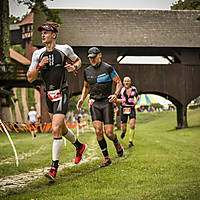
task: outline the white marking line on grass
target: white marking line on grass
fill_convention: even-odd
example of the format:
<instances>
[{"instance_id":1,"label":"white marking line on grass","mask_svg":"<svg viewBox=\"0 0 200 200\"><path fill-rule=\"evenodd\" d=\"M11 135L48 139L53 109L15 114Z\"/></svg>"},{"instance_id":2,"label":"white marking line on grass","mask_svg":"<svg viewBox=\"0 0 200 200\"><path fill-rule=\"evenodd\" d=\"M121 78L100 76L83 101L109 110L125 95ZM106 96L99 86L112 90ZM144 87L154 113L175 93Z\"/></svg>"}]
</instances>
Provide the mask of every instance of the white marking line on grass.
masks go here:
<instances>
[{"instance_id":1,"label":"white marking line on grass","mask_svg":"<svg viewBox=\"0 0 200 200\"><path fill-rule=\"evenodd\" d=\"M1 191L5 191L7 189L11 189L19 187L23 187L30 183L31 182L39 178L44 175L44 172L50 168L41 168L43 169L38 169L27 172L29 173L24 173L17 175L12 176L8 176L4 178L0 179L0 189ZM96 157L94 152L96 151L94 149L90 149L88 148L86 153L89 154L89 157L83 159L78 165L85 163L90 161L90 162L94 160L99 159L99 157ZM61 165L59 165L59 167L58 171L59 171L65 168L76 166L76 164L69 162Z\"/></svg>"},{"instance_id":2,"label":"white marking line on grass","mask_svg":"<svg viewBox=\"0 0 200 200\"><path fill-rule=\"evenodd\" d=\"M40 147L37 151L33 152L29 151L28 153L23 152L18 156L18 160L21 160L32 157L33 155L37 154L41 151L43 151L47 148L45 147ZM0 165L9 164L13 163L15 160L15 158L11 157L12 158L8 158L0 161Z\"/></svg>"},{"instance_id":3,"label":"white marking line on grass","mask_svg":"<svg viewBox=\"0 0 200 200\"><path fill-rule=\"evenodd\" d=\"M0 118L1 127L2 126L10 142L14 152L16 160L16 164L17 168L19 164L18 160L18 157L16 149L11 137L10 136L6 128Z\"/></svg>"}]
</instances>

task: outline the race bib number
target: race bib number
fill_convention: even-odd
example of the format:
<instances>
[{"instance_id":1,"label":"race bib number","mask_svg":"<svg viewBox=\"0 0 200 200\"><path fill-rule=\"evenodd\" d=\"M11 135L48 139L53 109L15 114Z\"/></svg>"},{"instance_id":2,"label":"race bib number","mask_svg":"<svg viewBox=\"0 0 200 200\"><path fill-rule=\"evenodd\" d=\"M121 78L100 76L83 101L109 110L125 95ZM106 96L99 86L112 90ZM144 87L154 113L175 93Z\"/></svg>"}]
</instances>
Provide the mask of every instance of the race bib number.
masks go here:
<instances>
[{"instance_id":1,"label":"race bib number","mask_svg":"<svg viewBox=\"0 0 200 200\"><path fill-rule=\"evenodd\" d=\"M126 107L124 108L123 109L123 114L130 114L131 112L131 108L130 107Z\"/></svg>"},{"instance_id":2,"label":"race bib number","mask_svg":"<svg viewBox=\"0 0 200 200\"><path fill-rule=\"evenodd\" d=\"M94 99L90 99L88 100L89 106L90 108L95 101Z\"/></svg>"},{"instance_id":3,"label":"race bib number","mask_svg":"<svg viewBox=\"0 0 200 200\"><path fill-rule=\"evenodd\" d=\"M47 94L48 98L52 101L55 102L53 101L57 101L61 99L62 99L61 93L59 88L58 90L48 91Z\"/></svg>"}]
</instances>

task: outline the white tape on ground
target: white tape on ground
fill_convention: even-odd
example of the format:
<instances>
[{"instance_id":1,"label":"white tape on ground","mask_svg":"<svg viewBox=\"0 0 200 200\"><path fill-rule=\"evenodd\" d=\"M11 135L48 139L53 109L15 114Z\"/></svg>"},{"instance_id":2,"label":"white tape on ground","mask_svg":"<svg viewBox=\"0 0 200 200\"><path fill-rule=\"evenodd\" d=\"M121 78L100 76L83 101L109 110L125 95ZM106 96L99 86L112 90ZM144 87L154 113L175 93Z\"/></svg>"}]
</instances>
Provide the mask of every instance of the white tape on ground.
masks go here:
<instances>
[{"instance_id":1,"label":"white tape on ground","mask_svg":"<svg viewBox=\"0 0 200 200\"><path fill-rule=\"evenodd\" d=\"M12 140L6 128L0 118L0 122L5 132L6 133L11 144L15 155L16 160L16 164L18 168L19 163L18 160L18 156L16 150L16 149Z\"/></svg>"}]
</instances>

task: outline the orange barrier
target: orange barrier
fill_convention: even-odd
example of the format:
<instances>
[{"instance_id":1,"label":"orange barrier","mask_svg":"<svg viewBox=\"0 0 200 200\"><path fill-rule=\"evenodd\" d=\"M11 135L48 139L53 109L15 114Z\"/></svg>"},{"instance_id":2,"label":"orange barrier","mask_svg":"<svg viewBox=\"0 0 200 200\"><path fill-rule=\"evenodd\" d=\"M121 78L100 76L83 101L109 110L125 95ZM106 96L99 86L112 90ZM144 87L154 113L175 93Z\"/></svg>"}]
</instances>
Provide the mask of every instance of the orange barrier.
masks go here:
<instances>
[{"instance_id":1,"label":"orange barrier","mask_svg":"<svg viewBox=\"0 0 200 200\"><path fill-rule=\"evenodd\" d=\"M51 130L52 126L52 124L51 123L47 123L45 128L45 132L47 132Z\"/></svg>"},{"instance_id":2,"label":"orange barrier","mask_svg":"<svg viewBox=\"0 0 200 200\"><path fill-rule=\"evenodd\" d=\"M39 124L41 125L39 125L41 133L43 133L43 129L41 123Z\"/></svg>"},{"instance_id":3,"label":"orange barrier","mask_svg":"<svg viewBox=\"0 0 200 200\"><path fill-rule=\"evenodd\" d=\"M12 123L10 123L13 128L15 132L19 133L19 132Z\"/></svg>"},{"instance_id":4,"label":"orange barrier","mask_svg":"<svg viewBox=\"0 0 200 200\"><path fill-rule=\"evenodd\" d=\"M22 127L21 128L19 124L14 124L17 125L19 130L23 132L24 132L24 129Z\"/></svg>"},{"instance_id":5,"label":"orange barrier","mask_svg":"<svg viewBox=\"0 0 200 200\"><path fill-rule=\"evenodd\" d=\"M31 128L32 130L36 130L37 132L37 127L31 124Z\"/></svg>"},{"instance_id":6,"label":"orange barrier","mask_svg":"<svg viewBox=\"0 0 200 200\"><path fill-rule=\"evenodd\" d=\"M31 134L32 130L32 129L30 125L28 125L28 129Z\"/></svg>"},{"instance_id":7,"label":"orange barrier","mask_svg":"<svg viewBox=\"0 0 200 200\"><path fill-rule=\"evenodd\" d=\"M77 127L77 126L78 125L74 124L67 123L67 127L70 129L73 129Z\"/></svg>"},{"instance_id":8,"label":"orange barrier","mask_svg":"<svg viewBox=\"0 0 200 200\"><path fill-rule=\"evenodd\" d=\"M79 125L79 129L80 129L88 125L88 122L82 121Z\"/></svg>"},{"instance_id":9,"label":"orange barrier","mask_svg":"<svg viewBox=\"0 0 200 200\"><path fill-rule=\"evenodd\" d=\"M36 127L31 124L32 125L24 123L17 124L19 123L9 123L10 125L11 126L9 127L10 126L6 124L9 124L5 122L3 122L6 128L9 132L12 132L13 130L17 133L24 132L30 132L30 134L32 130L37 130L41 132L42 133L46 133L52 131L52 124L50 123L43 123L45 124L40 123L38 128L36 125ZM68 124L66 119L65 123L68 128L73 129L77 128L77 123L73 124L69 123ZM88 122L82 121L79 125L78 123L79 129L80 129L88 125ZM2 128L0 124L0 131L4 133L3 129ZM11 129L10 127L12 127Z\"/></svg>"},{"instance_id":10,"label":"orange barrier","mask_svg":"<svg viewBox=\"0 0 200 200\"><path fill-rule=\"evenodd\" d=\"M11 132L11 129L9 128L5 122L2 123L5 125L5 126L7 130Z\"/></svg>"},{"instance_id":11,"label":"orange barrier","mask_svg":"<svg viewBox=\"0 0 200 200\"><path fill-rule=\"evenodd\" d=\"M23 127L26 132L27 132L27 128L28 129L25 124L21 123L22 128Z\"/></svg>"}]
</instances>

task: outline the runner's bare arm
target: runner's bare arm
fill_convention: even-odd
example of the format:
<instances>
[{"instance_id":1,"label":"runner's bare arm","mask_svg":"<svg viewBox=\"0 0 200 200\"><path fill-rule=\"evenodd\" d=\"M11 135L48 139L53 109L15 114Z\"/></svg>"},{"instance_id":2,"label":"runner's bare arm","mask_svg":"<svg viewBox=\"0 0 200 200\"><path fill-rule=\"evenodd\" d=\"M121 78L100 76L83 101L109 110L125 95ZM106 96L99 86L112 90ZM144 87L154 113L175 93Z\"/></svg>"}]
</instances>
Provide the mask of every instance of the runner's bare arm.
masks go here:
<instances>
[{"instance_id":1,"label":"runner's bare arm","mask_svg":"<svg viewBox=\"0 0 200 200\"><path fill-rule=\"evenodd\" d=\"M82 105L90 90L90 84L89 86L88 82L84 81L84 85L82 91L81 99L80 99L77 104L77 108L79 111Z\"/></svg>"},{"instance_id":2,"label":"runner's bare arm","mask_svg":"<svg viewBox=\"0 0 200 200\"><path fill-rule=\"evenodd\" d=\"M122 83L118 75L117 75L112 79L115 84L116 82L116 86L115 93L114 94L109 96L108 99L109 97L109 102L113 103L116 102L118 94L119 94L122 88Z\"/></svg>"},{"instance_id":3,"label":"runner's bare arm","mask_svg":"<svg viewBox=\"0 0 200 200\"><path fill-rule=\"evenodd\" d=\"M77 71L79 68L80 70L81 64L81 60L79 57L73 62L71 63L73 64L66 64L65 67L69 73L70 72Z\"/></svg>"},{"instance_id":4,"label":"runner's bare arm","mask_svg":"<svg viewBox=\"0 0 200 200\"><path fill-rule=\"evenodd\" d=\"M118 99L117 98L116 103L125 103L126 101L126 99Z\"/></svg>"},{"instance_id":5,"label":"runner's bare arm","mask_svg":"<svg viewBox=\"0 0 200 200\"><path fill-rule=\"evenodd\" d=\"M39 73L39 72L42 68L43 67L49 62L48 56L44 56L46 57L43 57L41 61L38 65L37 67L36 65L36 68L32 70L27 72L27 80L31 83L36 80Z\"/></svg>"},{"instance_id":6,"label":"runner's bare arm","mask_svg":"<svg viewBox=\"0 0 200 200\"><path fill-rule=\"evenodd\" d=\"M139 94L134 100L134 103L136 106L139 100Z\"/></svg>"},{"instance_id":7,"label":"runner's bare arm","mask_svg":"<svg viewBox=\"0 0 200 200\"><path fill-rule=\"evenodd\" d=\"M116 87L115 94L118 96L122 88L122 83L118 75L116 75L113 79L113 80L116 84Z\"/></svg>"}]
</instances>

